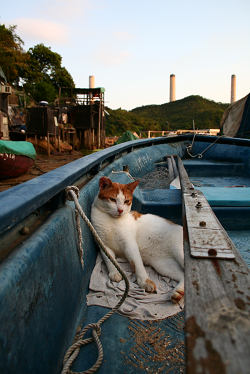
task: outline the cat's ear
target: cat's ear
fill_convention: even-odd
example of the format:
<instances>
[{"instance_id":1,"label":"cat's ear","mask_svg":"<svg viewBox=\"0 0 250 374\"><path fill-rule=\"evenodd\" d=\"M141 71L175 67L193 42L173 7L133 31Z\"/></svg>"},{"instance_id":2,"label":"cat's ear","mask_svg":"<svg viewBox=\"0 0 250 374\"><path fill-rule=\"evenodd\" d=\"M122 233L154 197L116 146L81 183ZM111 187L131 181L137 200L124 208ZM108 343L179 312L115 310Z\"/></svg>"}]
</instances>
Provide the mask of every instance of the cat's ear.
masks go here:
<instances>
[{"instance_id":1,"label":"cat's ear","mask_svg":"<svg viewBox=\"0 0 250 374\"><path fill-rule=\"evenodd\" d=\"M112 185L112 181L109 178L105 177L101 177L99 181L99 185L101 189L103 189L111 186Z\"/></svg>"},{"instance_id":2,"label":"cat's ear","mask_svg":"<svg viewBox=\"0 0 250 374\"><path fill-rule=\"evenodd\" d=\"M127 184L127 188L133 193L133 192L139 183L141 181L137 180L131 183Z\"/></svg>"}]
</instances>

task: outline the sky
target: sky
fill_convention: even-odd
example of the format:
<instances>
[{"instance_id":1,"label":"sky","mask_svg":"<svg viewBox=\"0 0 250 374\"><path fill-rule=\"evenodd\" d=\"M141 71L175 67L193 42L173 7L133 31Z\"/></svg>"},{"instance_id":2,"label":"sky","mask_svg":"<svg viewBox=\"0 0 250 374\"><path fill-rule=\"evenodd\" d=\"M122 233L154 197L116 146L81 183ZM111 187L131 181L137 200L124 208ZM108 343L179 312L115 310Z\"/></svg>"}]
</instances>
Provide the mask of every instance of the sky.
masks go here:
<instances>
[{"instance_id":1,"label":"sky","mask_svg":"<svg viewBox=\"0 0 250 374\"><path fill-rule=\"evenodd\" d=\"M142 105L169 103L169 78L172 73L176 75L176 101L192 94L219 102L229 103L231 94L231 75L236 74L236 99L240 99L250 92L250 0L212 0L208 1L196 0L41 0L12 0L1 3L0 22L6 26L17 25L16 33L23 39L25 51L41 42L62 56L62 65L69 71L77 88L86 88L89 84L89 76L94 74L96 87L105 87L105 104L112 109L120 108L129 110Z\"/></svg>"}]
</instances>

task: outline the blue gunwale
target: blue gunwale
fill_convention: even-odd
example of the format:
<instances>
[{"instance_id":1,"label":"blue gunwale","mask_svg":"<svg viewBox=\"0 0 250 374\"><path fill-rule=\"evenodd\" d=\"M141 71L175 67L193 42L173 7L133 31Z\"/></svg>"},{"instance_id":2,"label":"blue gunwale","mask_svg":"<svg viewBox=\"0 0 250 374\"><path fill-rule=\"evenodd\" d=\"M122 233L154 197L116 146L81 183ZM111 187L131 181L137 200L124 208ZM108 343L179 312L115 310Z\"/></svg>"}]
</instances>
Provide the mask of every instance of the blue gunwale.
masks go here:
<instances>
[{"instance_id":1,"label":"blue gunwale","mask_svg":"<svg viewBox=\"0 0 250 374\"><path fill-rule=\"evenodd\" d=\"M163 138L156 139L142 140L132 141L103 150L81 158L61 167L0 193L0 201L1 205L0 216L0 234L16 225L16 224L57 195L61 193L68 186L73 184L78 180L89 172L94 171L94 174L98 172L102 163L109 160L112 162L115 156L124 152L130 152L135 148L157 144L163 144ZM167 142L172 143L178 139L173 138L169 138Z\"/></svg>"},{"instance_id":2,"label":"blue gunwale","mask_svg":"<svg viewBox=\"0 0 250 374\"><path fill-rule=\"evenodd\" d=\"M95 174L99 171L101 164L107 161L111 161L116 157L124 152L130 152L137 148L168 143L168 144L188 141L192 141L193 135L189 134L176 137L145 139L132 141L111 147L93 154L84 157L38 177L0 193L0 201L1 205L0 216L0 234L14 226L30 214L63 191L68 186L73 184L82 177L88 173L92 172ZM227 144L244 147L250 147L250 140L245 139L227 138L221 137L208 153L212 151L220 144ZM205 143L212 143L217 137L205 136L196 135L195 139L194 148L194 153L201 150L196 148L198 143L202 142L201 149L203 149L208 145Z\"/></svg>"}]
</instances>

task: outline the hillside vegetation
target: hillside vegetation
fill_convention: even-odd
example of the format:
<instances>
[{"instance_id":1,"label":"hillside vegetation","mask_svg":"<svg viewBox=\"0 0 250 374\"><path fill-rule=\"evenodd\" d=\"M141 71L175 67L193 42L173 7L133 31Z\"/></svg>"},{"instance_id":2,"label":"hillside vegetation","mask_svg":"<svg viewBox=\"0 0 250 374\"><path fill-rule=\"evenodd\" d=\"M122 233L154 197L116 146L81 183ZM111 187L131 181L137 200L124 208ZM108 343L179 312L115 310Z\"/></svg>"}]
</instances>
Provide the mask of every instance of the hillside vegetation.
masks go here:
<instances>
[{"instance_id":1,"label":"hillside vegetation","mask_svg":"<svg viewBox=\"0 0 250 374\"><path fill-rule=\"evenodd\" d=\"M107 110L110 115L106 117L106 131L107 135L119 135L127 130L139 132L149 130L163 130L192 129L194 119L196 129L215 128L219 128L220 123L223 113L229 104L217 103L199 96L190 96L183 99L160 105L149 105L136 108L130 111L120 109L114 110L107 108Z\"/></svg>"}]
</instances>

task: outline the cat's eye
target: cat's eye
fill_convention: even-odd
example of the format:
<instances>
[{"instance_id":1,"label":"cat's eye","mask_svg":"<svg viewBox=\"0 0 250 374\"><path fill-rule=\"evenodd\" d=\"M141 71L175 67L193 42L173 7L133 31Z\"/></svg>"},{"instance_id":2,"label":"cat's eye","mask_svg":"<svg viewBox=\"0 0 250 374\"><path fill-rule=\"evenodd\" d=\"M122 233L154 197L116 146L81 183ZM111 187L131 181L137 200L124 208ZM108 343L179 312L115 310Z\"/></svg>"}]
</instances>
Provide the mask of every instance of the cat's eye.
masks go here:
<instances>
[{"instance_id":1,"label":"cat's eye","mask_svg":"<svg viewBox=\"0 0 250 374\"><path fill-rule=\"evenodd\" d=\"M113 202L116 202L116 199L115 198L111 198L110 196L109 200Z\"/></svg>"},{"instance_id":2,"label":"cat's eye","mask_svg":"<svg viewBox=\"0 0 250 374\"><path fill-rule=\"evenodd\" d=\"M129 204L130 202L130 200L125 200L124 202L125 204Z\"/></svg>"}]
</instances>

